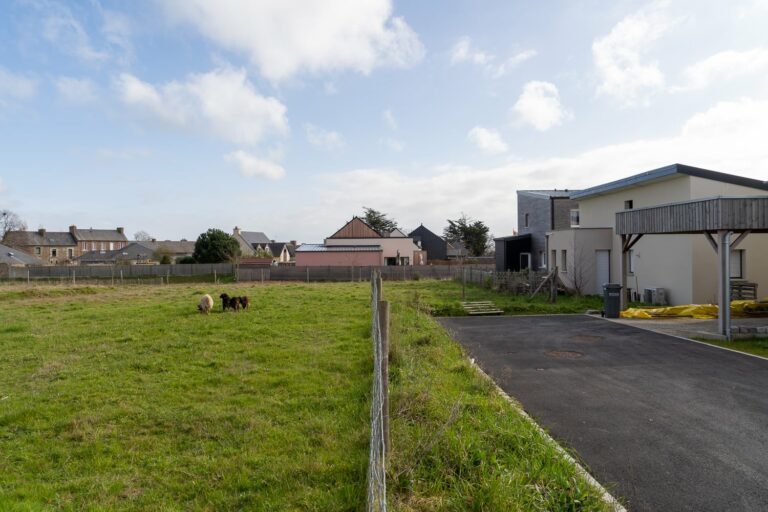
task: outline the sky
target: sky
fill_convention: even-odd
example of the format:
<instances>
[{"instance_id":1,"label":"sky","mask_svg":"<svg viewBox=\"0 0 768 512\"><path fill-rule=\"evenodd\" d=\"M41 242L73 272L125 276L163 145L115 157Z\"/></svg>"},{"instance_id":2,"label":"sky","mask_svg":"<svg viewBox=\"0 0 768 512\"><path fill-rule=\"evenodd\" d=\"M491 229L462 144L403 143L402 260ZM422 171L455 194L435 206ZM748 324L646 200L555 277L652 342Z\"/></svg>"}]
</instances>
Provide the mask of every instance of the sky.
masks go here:
<instances>
[{"instance_id":1,"label":"sky","mask_svg":"<svg viewBox=\"0 0 768 512\"><path fill-rule=\"evenodd\" d=\"M209 227L265 231L272 239L319 243L366 206L388 213L404 228L427 227L438 233L462 213L485 222L495 236L510 235L517 226L515 191L521 189L580 189L678 162L768 181L768 0L551 1L523 2L506 0L393 2L388 0L160 0L114 1L8 0L0 3L0 206L18 213L31 229L66 230L70 224L98 228L124 227L129 235L142 229L159 239L194 239Z\"/></svg>"}]
</instances>

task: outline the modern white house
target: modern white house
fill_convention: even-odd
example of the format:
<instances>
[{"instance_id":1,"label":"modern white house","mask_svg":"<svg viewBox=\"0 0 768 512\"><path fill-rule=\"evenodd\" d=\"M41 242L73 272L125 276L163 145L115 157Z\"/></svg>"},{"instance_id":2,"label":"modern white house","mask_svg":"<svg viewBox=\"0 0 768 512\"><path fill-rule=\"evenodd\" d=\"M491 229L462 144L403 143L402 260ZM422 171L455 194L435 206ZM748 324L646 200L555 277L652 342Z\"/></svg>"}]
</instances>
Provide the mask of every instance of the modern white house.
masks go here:
<instances>
[{"instance_id":1,"label":"modern white house","mask_svg":"<svg viewBox=\"0 0 768 512\"><path fill-rule=\"evenodd\" d=\"M588 294L601 294L604 282L625 283L627 298L641 300L646 289L662 289L668 304L714 303L718 301L718 259L711 233L644 234L627 249L626 239L616 233L617 213L646 208L713 198L738 198L743 200L768 197L768 182L677 164L668 166L573 193L570 198L578 201L571 228L547 232L548 267L557 266L561 277L566 284ZM768 235L760 232L742 236L730 252L730 279L756 283L759 296L768 296ZM626 252L626 277L621 277L622 259ZM766 217L768 212L749 212L749 216Z\"/></svg>"}]
</instances>

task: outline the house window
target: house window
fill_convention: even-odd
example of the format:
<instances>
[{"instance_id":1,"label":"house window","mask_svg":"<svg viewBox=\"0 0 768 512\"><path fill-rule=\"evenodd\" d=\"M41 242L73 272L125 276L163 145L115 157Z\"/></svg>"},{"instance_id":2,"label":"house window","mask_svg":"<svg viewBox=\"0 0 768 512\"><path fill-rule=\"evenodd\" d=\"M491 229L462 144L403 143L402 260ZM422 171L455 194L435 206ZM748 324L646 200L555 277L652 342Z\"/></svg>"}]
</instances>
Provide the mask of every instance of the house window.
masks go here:
<instances>
[{"instance_id":1,"label":"house window","mask_svg":"<svg viewBox=\"0 0 768 512\"><path fill-rule=\"evenodd\" d=\"M114 242L109 242L109 249L110 251L114 250Z\"/></svg>"},{"instance_id":2,"label":"house window","mask_svg":"<svg viewBox=\"0 0 768 512\"><path fill-rule=\"evenodd\" d=\"M633 200L628 200L624 201L624 209L627 210L633 209Z\"/></svg>"},{"instance_id":3,"label":"house window","mask_svg":"<svg viewBox=\"0 0 768 512\"><path fill-rule=\"evenodd\" d=\"M540 263L539 267L543 269L546 268L546 255L545 251L539 251L539 259Z\"/></svg>"},{"instance_id":4,"label":"house window","mask_svg":"<svg viewBox=\"0 0 768 512\"><path fill-rule=\"evenodd\" d=\"M628 271L631 275L635 273L635 259L634 250L630 249L628 253Z\"/></svg>"},{"instance_id":5,"label":"house window","mask_svg":"<svg viewBox=\"0 0 768 512\"><path fill-rule=\"evenodd\" d=\"M563 273L567 273L568 269L567 262L567 250L562 250L561 259L561 270Z\"/></svg>"},{"instance_id":6,"label":"house window","mask_svg":"<svg viewBox=\"0 0 768 512\"><path fill-rule=\"evenodd\" d=\"M82 245L82 249L83 251L87 251L88 246L87 242L83 242Z\"/></svg>"},{"instance_id":7,"label":"house window","mask_svg":"<svg viewBox=\"0 0 768 512\"><path fill-rule=\"evenodd\" d=\"M53 258L57 257L58 253L56 248L52 248L51 250L50 248L50 256Z\"/></svg>"},{"instance_id":8,"label":"house window","mask_svg":"<svg viewBox=\"0 0 768 512\"><path fill-rule=\"evenodd\" d=\"M35 247L35 255L41 255L41 247Z\"/></svg>"},{"instance_id":9,"label":"house window","mask_svg":"<svg viewBox=\"0 0 768 512\"><path fill-rule=\"evenodd\" d=\"M401 257L400 260L400 265L404 266L408 266L410 263L409 257Z\"/></svg>"},{"instance_id":10,"label":"house window","mask_svg":"<svg viewBox=\"0 0 768 512\"><path fill-rule=\"evenodd\" d=\"M744 278L744 250L732 250L730 256L730 277L740 279Z\"/></svg>"},{"instance_id":11,"label":"house window","mask_svg":"<svg viewBox=\"0 0 768 512\"><path fill-rule=\"evenodd\" d=\"M573 227L578 227L580 223L579 209L571 209L570 212L570 226Z\"/></svg>"},{"instance_id":12,"label":"house window","mask_svg":"<svg viewBox=\"0 0 768 512\"><path fill-rule=\"evenodd\" d=\"M529 213L525 213L524 216L524 227L527 228L529 227Z\"/></svg>"},{"instance_id":13,"label":"house window","mask_svg":"<svg viewBox=\"0 0 768 512\"><path fill-rule=\"evenodd\" d=\"M74 257L74 249L72 248L68 248L67 251L67 256L70 260L71 259Z\"/></svg>"},{"instance_id":14,"label":"house window","mask_svg":"<svg viewBox=\"0 0 768 512\"><path fill-rule=\"evenodd\" d=\"M92 251L96 251L96 242L91 242L91 249Z\"/></svg>"}]
</instances>

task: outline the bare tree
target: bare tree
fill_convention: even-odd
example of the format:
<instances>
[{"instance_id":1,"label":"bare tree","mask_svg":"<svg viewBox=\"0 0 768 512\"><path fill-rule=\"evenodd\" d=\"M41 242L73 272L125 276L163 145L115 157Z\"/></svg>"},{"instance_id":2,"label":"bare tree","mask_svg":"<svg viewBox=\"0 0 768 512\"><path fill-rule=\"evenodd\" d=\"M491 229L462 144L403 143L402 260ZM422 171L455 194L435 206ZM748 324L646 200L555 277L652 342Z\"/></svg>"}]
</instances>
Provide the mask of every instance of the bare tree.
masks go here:
<instances>
[{"instance_id":1,"label":"bare tree","mask_svg":"<svg viewBox=\"0 0 768 512\"><path fill-rule=\"evenodd\" d=\"M27 223L21 219L16 213L9 210L0 210L0 240L2 240L7 232L12 231L27 230Z\"/></svg>"},{"instance_id":2,"label":"bare tree","mask_svg":"<svg viewBox=\"0 0 768 512\"><path fill-rule=\"evenodd\" d=\"M150 234L145 231L141 230L135 233L134 234L134 240L137 241L151 241L153 238Z\"/></svg>"},{"instance_id":3,"label":"bare tree","mask_svg":"<svg viewBox=\"0 0 768 512\"><path fill-rule=\"evenodd\" d=\"M582 247L575 247L571 246L573 258L570 270L570 279L572 287L577 296L581 296L589 286L591 279L594 279L594 259L588 258Z\"/></svg>"}]
</instances>

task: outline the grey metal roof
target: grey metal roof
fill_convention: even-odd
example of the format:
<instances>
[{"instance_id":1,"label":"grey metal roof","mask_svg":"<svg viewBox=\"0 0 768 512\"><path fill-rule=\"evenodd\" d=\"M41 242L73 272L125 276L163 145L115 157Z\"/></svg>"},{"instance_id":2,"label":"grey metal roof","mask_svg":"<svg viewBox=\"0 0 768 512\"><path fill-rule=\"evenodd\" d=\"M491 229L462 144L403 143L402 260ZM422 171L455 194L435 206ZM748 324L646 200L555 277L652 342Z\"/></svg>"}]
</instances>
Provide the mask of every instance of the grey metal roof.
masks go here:
<instances>
[{"instance_id":1,"label":"grey metal roof","mask_svg":"<svg viewBox=\"0 0 768 512\"><path fill-rule=\"evenodd\" d=\"M508 236L495 238L492 240L497 241L505 241L518 240L532 237L532 233L526 233L528 234L514 235Z\"/></svg>"},{"instance_id":2,"label":"grey metal roof","mask_svg":"<svg viewBox=\"0 0 768 512\"><path fill-rule=\"evenodd\" d=\"M538 196L546 197L565 198L571 197L572 194L580 192L579 190L570 190L566 189L560 190L554 189L556 190L518 190L517 193L522 194Z\"/></svg>"},{"instance_id":3,"label":"grey metal roof","mask_svg":"<svg viewBox=\"0 0 768 512\"><path fill-rule=\"evenodd\" d=\"M8 231L2 241L7 245L19 247L32 246L76 246L77 244L73 236L68 232L46 232L43 236L37 231Z\"/></svg>"},{"instance_id":4,"label":"grey metal roof","mask_svg":"<svg viewBox=\"0 0 768 512\"><path fill-rule=\"evenodd\" d=\"M670 165L611 182L595 186L572 194L571 199L581 199L604 194L655 180L673 176L677 174L692 176L762 190L768 190L768 182L750 178L679 164Z\"/></svg>"},{"instance_id":5,"label":"grey metal roof","mask_svg":"<svg viewBox=\"0 0 768 512\"><path fill-rule=\"evenodd\" d=\"M332 245L331 246L322 244L302 244L296 248L296 252L378 252L382 251L381 245Z\"/></svg>"},{"instance_id":6,"label":"grey metal roof","mask_svg":"<svg viewBox=\"0 0 768 512\"><path fill-rule=\"evenodd\" d=\"M74 229L74 235L77 241L128 241L125 235L116 229L96 229L91 228L87 229Z\"/></svg>"},{"instance_id":7,"label":"grey metal roof","mask_svg":"<svg viewBox=\"0 0 768 512\"><path fill-rule=\"evenodd\" d=\"M43 265L44 261L36 257L14 248L0 244L0 263L11 265Z\"/></svg>"}]
</instances>

